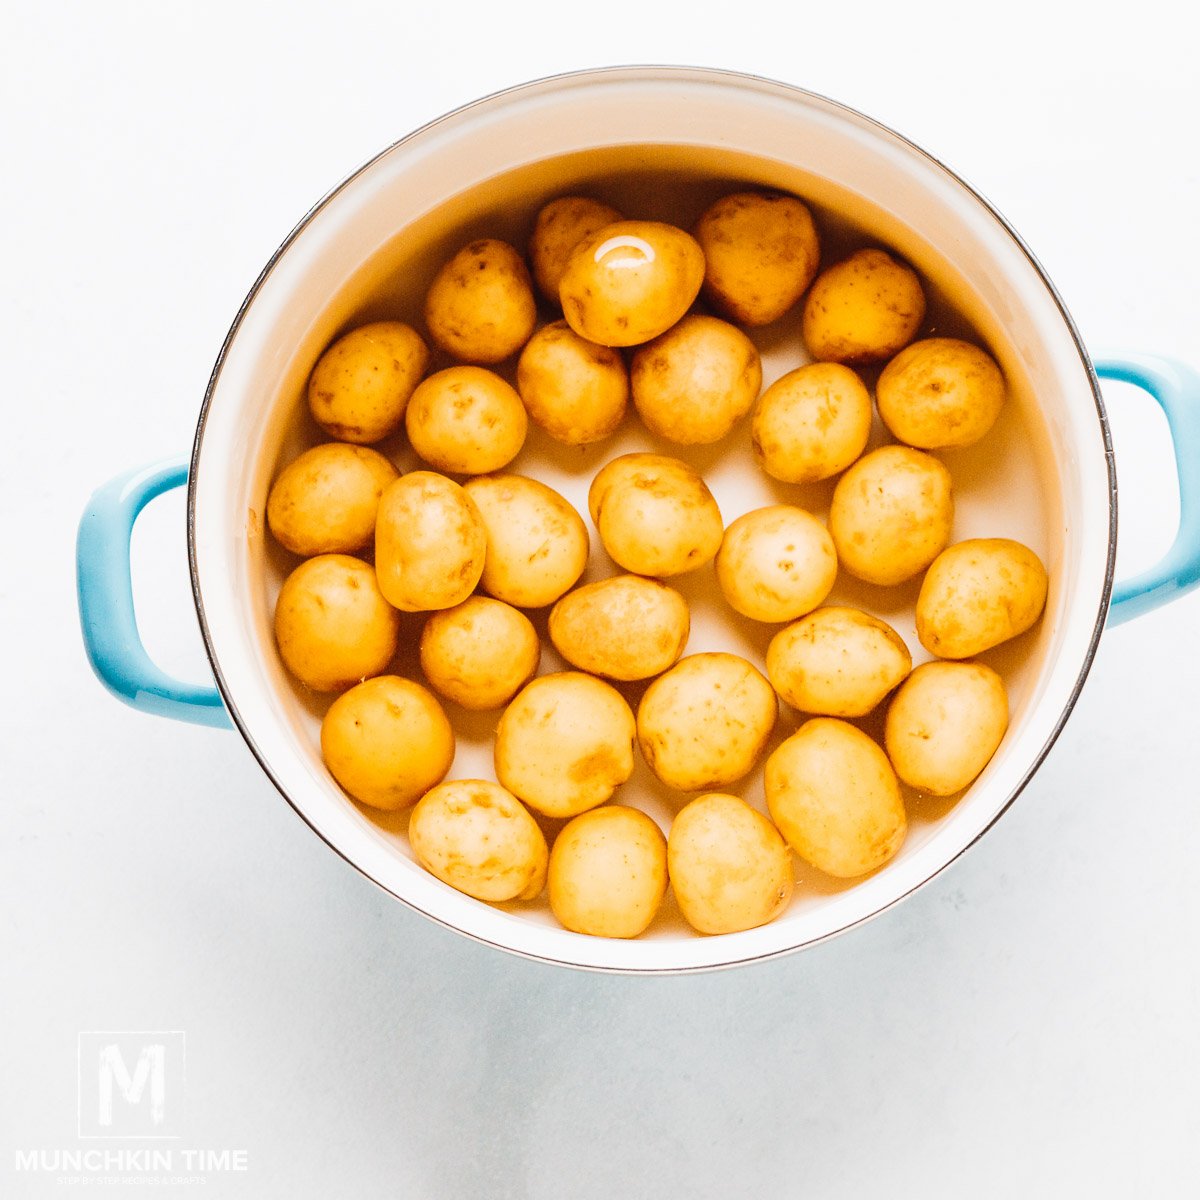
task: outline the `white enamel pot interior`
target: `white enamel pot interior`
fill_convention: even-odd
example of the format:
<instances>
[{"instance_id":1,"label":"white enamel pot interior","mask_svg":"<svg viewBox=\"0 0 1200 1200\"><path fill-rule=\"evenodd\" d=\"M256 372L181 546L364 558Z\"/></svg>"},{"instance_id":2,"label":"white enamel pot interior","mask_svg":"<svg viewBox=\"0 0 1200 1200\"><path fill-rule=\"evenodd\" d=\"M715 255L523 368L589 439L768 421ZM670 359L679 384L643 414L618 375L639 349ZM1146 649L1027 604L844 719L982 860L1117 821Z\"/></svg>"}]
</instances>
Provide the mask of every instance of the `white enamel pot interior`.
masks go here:
<instances>
[{"instance_id":1,"label":"white enamel pot interior","mask_svg":"<svg viewBox=\"0 0 1200 1200\"><path fill-rule=\"evenodd\" d=\"M238 316L213 374L196 438L189 494L193 586L210 657L228 710L265 770L296 811L331 847L391 894L455 931L523 955L583 968L666 973L743 963L807 946L877 914L937 874L995 821L1036 769L1069 713L1086 673L1106 611L1114 546L1115 501L1107 430L1093 372L1060 300L1020 240L982 199L938 162L883 126L832 102L783 85L731 73L677 68L622 68L561 77L516 88L438 120L385 151L317 205L270 262ZM771 186L805 197L825 230L825 260L864 236L891 246L915 264L928 284L937 331L953 332L961 314L987 343L1007 374L1012 399L995 430L977 447L943 453L957 486L956 538L991 535L1019 537L1041 553L1052 579L1045 617L1033 632L983 657L1006 675L1012 724L1000 751L972 787L951 803L909 798L910 833L900 855L875 874L854 883L833 882L800 864L792 907L771 925L709 939L690 933L670 906L644 937L631 941L596 939L561 930L543 904L490 907L446 887L412 861L400 818L369 813L348 801L321 764L317 728L327 700L304 696L280 665L271 635L274 594L291 563L264 534L264 499L279 464L319 438L303 403L303 386L318 355L337 333L365 319L394 316L419 322L421 296L438 263L469 238L499 235L522 245L537 207L552 196L578 191L609 199L629 214L690 222L707 202L737 185ZM768 481L754 466L744 425L724 443L689 456L707 476L727 521L752 507L784 500L827 511L830 487L791 488ZM587 450L557 448L536 432L510 469L543 477L585 512L587 484L605 460L634 448L679 453L629 419L617 439ZM689 651L730 648L760 663L773 628L729 621L708 569L680 579L695 616ZM916 586L885 592L843 578L832 599L862 605L894 623L921 660L911 618ZM491 776L489 740L496 714L470 716L452 711L461 735L452 777ZM795 313L757 335L766 383L804 360ZM666 826L679 803L640 768L618 799L648 810ZM800 717L784 711L772 745L798 726ZM613 572L595 544L588 578ZM761 804L760 771L739 792ZM405 469L416 462L400 442L389 446ZM542 670L558 669L549 649Z\"/></svg>"}]
</instances>

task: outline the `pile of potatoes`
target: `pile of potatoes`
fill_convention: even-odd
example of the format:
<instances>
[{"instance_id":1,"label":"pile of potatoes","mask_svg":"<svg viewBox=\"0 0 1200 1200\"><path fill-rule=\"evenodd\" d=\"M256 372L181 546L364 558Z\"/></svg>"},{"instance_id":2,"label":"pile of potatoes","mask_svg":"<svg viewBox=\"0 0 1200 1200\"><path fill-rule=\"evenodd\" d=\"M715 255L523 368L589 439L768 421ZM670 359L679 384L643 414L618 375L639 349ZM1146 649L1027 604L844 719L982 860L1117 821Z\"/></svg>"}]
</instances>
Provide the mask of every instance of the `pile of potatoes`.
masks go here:
<instances>
[{"instance_id":1,"label":"pile of potatoes","mask_svg":"<svg viewBox=\"0 0 1200 1200\"><path fill-rule=\"evenodd\" d=\"M558 922L577 933L628 939L649 928L670 883L683 918L704 935L762 926L786 908L793 889L793 852L814 869L846 880L877 870L901 848L907 827L902 786L943 797L969 786L998 748L1009 721L1004 680L975 656L1032 628L1046 604L1047 572L1031 549L1002 537L953 542L953 478L935 452L984 438L1005 403L1005 377L985 349L957 338L920 337L927 303L918 274L887 250L869 246L822 268L819 234L807 205L793 196L746 190L714 202L691 229L634 219L587 197L556 198L537 214L527 256L492 238L470 242L441 267L424 297L424 333L395 320L346 331L320 356L307 387L311 416L330 439L289 462L271 486L266 519L277 542L302 559L281 586L274 616L278 650L288 671L309 690L337 694L321 723L321 752L332 776L357 803L388 811L413 806L407 832L416 861L445 883L485 902L533 901L545 890ZM750 417L749 449L761 470L786 485L837 478L827 524L798 505L775 504L726 519L702 477L684 457L632 452L612 459L592 479L587 513L616 571L579 587L590 551L589 526L565 498L535 478L507 472L533 424L573 447L604 441L624 422L630 404L653 435L684 447L717 443ZM706 570L734 614L779 626L760 665L729 652L687 654L690 607L669 579ZM840 571L883 589L923 576L916 608L917 637L933 660L916 667L901 635L871 612L825 604ZM449 779L456 735L440 699L471 710L495 710L494 779ZM759 353L744 329L797 318L811 359L763 388ZM682 801L668 831L619 797L638 756ZM807 717L765 760L766 815L731 792L760 766L779 717L779 700ZM391 673L406 613L426 614L418 645L423 683ZM372 445L401 431L427 468L403 474ZM531 611L570 670L539 675L542 642ZM858 723L888 701L882 745ZM875 408L895 441L867 453Z\"/></svg>"}]
</instances>

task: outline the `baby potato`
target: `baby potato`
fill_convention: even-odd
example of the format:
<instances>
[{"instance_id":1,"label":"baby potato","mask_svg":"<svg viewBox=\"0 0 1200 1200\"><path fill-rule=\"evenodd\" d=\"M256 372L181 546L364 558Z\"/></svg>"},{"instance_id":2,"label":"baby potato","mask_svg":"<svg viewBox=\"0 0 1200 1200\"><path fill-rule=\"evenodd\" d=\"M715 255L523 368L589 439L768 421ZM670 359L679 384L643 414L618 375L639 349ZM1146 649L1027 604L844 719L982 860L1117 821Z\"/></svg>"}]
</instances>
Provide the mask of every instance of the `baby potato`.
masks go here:
<instances>
[{"instance_id":1,"label":"baby potato","mask_svg":"<svg viewBox=\"0 0 1200 1200\"><path fill-rule=\"evenodd\" d=\"M839 363L812 363L787 373L765 390L756 407L752 424L752 443L756 459L769 476L787 483L811 483L834 476L849 467L863 453L870 435L872 416L871 394L854 371Z\"/></svg>"},{"instance_id":2,"label":"baby potato","mask_svg":"<svg viewBox=\"0 0 1200 1200\"><path fill-rule=\"evenodd\" d=\"M906 817L897 779L886 755L867 734L841 720L819 717L808 721L772 753L765 766L766 797L770 816L797 854L816 868L838 878L853 878L877 869L897 853L906 835Z\"/></svg>"},{"instance_id":3,"label":"baby potato","mask_svg":"<svg viewBox=\"0 0 1200 1200\"><path fill-rule=\"evenodd\" d=\"M501 601L482 596L472 596L456 607L432 613L425 624L420 641L420 663L431 686L441 695L472 711L502 708L536 673L540 659L540 644L535 628L524 614Z\"/></svg>"},{"instance_id":4,"label":"baby potato","mask_svg":"<svg viewBox=\"0 0 1200 1200\"><path fill-rule=\"evenodd\" d=\"M366 678L383 673L397 651L400 619L381 593L372 567L359 559L330 553L305 560L287 577L279 593L274 614L274 630L281 658L289 671L310 689L321 692L340 691Z\"/></svg>"},{"instance_id":5,"label":"baby potato","mask_svg":"<svg viewBox=\"0 0 1200 1200\"><path fill-rule=\"evenodd\" d=\"M493 474L468 480L464 489L477 506L487 533L488 550L481 581L484 589L493 596L519 608L539 608L553 603L574 585L586 566L589 550L589 537L582 519L566 499L540 481L512 474Z\"/></svg>"},{"instance_id":6,"label":"baby potato","mask_svg":"<svg viewBox=\"0 0 1200 1200\"><path fill-rule=\"evenodd\" d=\"M950 537L954 512L950 473L940 461L919 451L900 446L885 446L864 456L844 473L835 487L828 524L841 565L854 576L877 585L896 585L912 577L928 566L945 547Z\"/></svg>"},{"instance_id":7,"label":"baby potato","mask_svg":"<svg viewBox=\"0 0 1200 1200\"><path fill-rule=\"evenodd\" d=\"M527 684L502 714L495 735L494 753L496 774L500 782L534 810L550 817L572 817L605 802L633 771L634 717L625 699L610 685L578 671L544 675Z\"/></svg>"},{"instance_id":8,"label":"baby potato","mask_svg":"<svg viewBox=\"0 0 1200 1200\"><path fill-rule=\"evenodd\" d=\"M366 805L383 810L395 810L413 803L448 774L455 752L455 738L449 722L436 698L416 682L394 676L379 676L360 683L337 698L326 713L320 733L322 756L332 776L351 797Z\"/></svg>"},{"instance_id":9,"label":"baby potato","mask_svg":"<svg viewBox=\"0 0 1200 1200\"><path fill-rule=\"evenodd\" d=\"M752 407L761 385L762 375L759 353L747 336L731 324L710 316L689 315L635 353L630 371L632 399L644 424L655 434L680 444L706 444L721 440Z\"/></svg>"},{"instance_id":10,"label":"baby potato","mask_svg":"<svg viewBox=\"0 0 1200 1200\"><path fill-rule=\"evenodd\" d=\"M950 659L970 658L1032 628L1044 609L1048 587L1047 572L1037 555L1022 543L1002 538L967 539L945 549L932 563L921 586L916 609L917 635L923 646L938 657Z\"/></svg>"},{"instance_id":11,"label":"baby potato","mask_svg":"<svg viewBox=\"0 0 1200 1200\"><path fill-rule=\"evenodd\" d=\"M794 880L790 853L785 841L770 821L737 797L711 792L692 800L674 817L667 844L669 875L678 905L687 922L701 934L733 933L769 923L785 909L792 894Z\"/></svg>"},{"instance_id":12,"label":"baby potato","mask_svg":"<svg viewBox=\"0 0 1200 1200\"><path fill-rule=\"evenodd\" d=\"M424 380L413 393L406 414L406 429L411 446L423 460L439 470L463 474L481 474L502 469L522 450L527 430L527 415L518 393L502 377L482 367L459 366L440 371Z\"/></svg>"},{"instance_id":13,"label":"baby potato","mask_svg":"<svg viewBox=\"0 0 1200 1200\"><path fill-rule=\"evenodd\" d=\"M848 363L873 363L891 358L914 338L925 315L926 302L919 279L913 271L880 249L863 249L822 272L814 282L804 305L801 334L810 353L815 360Z\"/></svg>"},{"instance_id":14,"label":"baby potato","mask_svg":"<svg viewBox=\"0 0 1200 1200\"><path fill-rule=\"evenodd\" d=\"M767 680L747 660L728 653L703 653L685 657L648 687L636 712L638 741L647 763L662 782L681 791L700 791L730 785L750 772L770 737L778 714L776 695Z\"/></svg>"},{"instance_id":15,"label":"baby potato","mask_svg":"<svg viewBox=\"0 0 1200 1200\"><path fill-rule=\"evenodd\" d=\"M537 898L544 886L548 860L546 840L533 817L510 792L490 781L471 779L447 781L433 788L419 800L410 817L408 834L411 847L419 864L447 885L480 900L496 903Z\"/></svg>"},{"instance_id":16,"label":"baby potato","mask_svg":"<svg viewBox=\"0 0 1200 1200\"><path fill-rule=\"evenodd\" d=\"M911 671L911 655L901 636L887 623L853 607L822 607L783 629L771 640L766 657L767 675L783 701L804 712L839 717L861 717L872 711Z\"/></svg>"},{"instance_id":17,"label":"baby potato","mask_svg":"<svg viewBox=\"0 0 1200 1200\"><path fill-rule=\"evenodd\" d=\"M589 511L607 552L621 567L636 574L664 577L694 570L713 560L722 542L723 526L719 508L702 478L691 466L675 458L644 453L630 453L614 459L598 472L589 490Z\"/></svg>"},{"instance_id":18,"label":"baby potato","mask_svg":"<svg viewBox=\"0 0 1200 1200\"><path fill-rule=\"evenodd\" d=\"M656 823L642 812L619 805L610 805L577 815L558 834L549 857L548 892L551 909L561 925L574 932L602 937L633 938L645 931L658 911L667 886L667 842Z\"/></svg>"},{"instance_id":19,"label":"baby potato","mask_svg":"<svg viewBox=\"0 0 1200 1200\"><path fill-rule=\"evenodd\" d=\"M381 498L376 522L375 567L381 592L394 607L409 612L450 608L463 602L474 589L484 569L487 541L484 523L470 495L450 479L429 471L416 471L402 477L388 487Z\"/></svg>"},{"instance_id":20,"label":"baby potato","mask_svg":"<svg viewBox=\"0 0 1200 1200\"><path fill-rule=\"evenodd\" d=\"M399 322L377 322L354 329L334 342L320 357L310 377L307 390L309 408L320 428L337 440L358 444L370 444L385 438L401 426L410 397L424 373L429 355L424 341L412 327Z\"/></svg>"},{"instance_id":21,"label":"baby potato","mask_svg":"<svg viewBox=\"0 0 1200 1200\"><path fill-rule=\"evenodd\" d=\"M693 232L706 258L705 295L715 307L743 325L760 326L777 320L798 301L817 271L820 253L818 235L808 207L792 196L773 193L739 192L720 198L702 214Z\"/></svg>"},{"instance_id":22,"label":"baby potato","mask_svg":"<svg viewBox=\"0 0 1200 1200\"><path fill-rule=\"evenodd\" d=\"M344 443L325 443L303 453L282 470L270 489L267 505L267 523L274 537L288 550L306 557L327 553L348 553L360 550L372 543L379 500L383 490L400 474L386 457L367 447Z\"/></svg>"},{"instance_id":23,"label":"baby potato","mask_svg":"<svg viewBox=\"0 0 1200 1200\"><path fill-rule=\"evenodd\" d=\"M897 773L903 781L919 791L938 796L952 795L972 782L991 759L1002 740L1008 725L1008 702L1003 680L996 672L981 663L933 662L917 667L899 689L888 711L885 730L886 750Z\"/></svg>"},{"instance_id":24,"label":"baby potato","mask_svg":"<svg viewBox=\"0 0 1200 1200\"><path fill-rule=\"evenodd\" d=\"M568 196L549 201L538 213L528 248L534 278L541 293L553 304L559 304L559 286L571 253L581 240L603 228L623 220L623 214L606 204L586 197Z\"/></svg>"},{"instance_id":25,"label":"baby potato","mask_svg":"<svg viewBox=\"0 0 1200 1200\"><path fill-rule=\"evenodd\" d=\"M980 440L992 427L1004 404L1006 393L1005 379L994 359L980 348L953 338L927 338L909 345L887 364L877 381L877 400L881 418L898 441L924 449L971 445Z\"/></svg>"},{"instance_id":26,"label":"baby potato","mask_svg":"<svg viewBox=\"0 0 1200 1200\"><path fill-rule=\"evenodd\" d=\"M539 328L522 351L517 368L517 388L530 418L556 440L571 445L587 445L604 439L616 430L625 414L630 391L628 373L619 351L594 344L580 337L562 320Z\"/></svg>"},{"instance_id":27,"label":"baby potato","mask_svg":"<svg viewBox=\"0 0 1200 1200\"><path fill-rule=\"evenodd\" d=\"M705 262L700 246L689 234L671 225L649 221L623 221L604 227L581 240L571 253L560 282L559 296L567 322L576 333L589 341L612 347L637 345L650 340L673 326L689 309L704 280Z\"/></svg>"},{"instance_id":28,"label":"baby potato","mask_svg":"<svg viewBox=\"0 0 1200 1200\"><path fill-rule=\"evenodd\" d=\"M658 581L634 575L623 575L591 583L568 593L556 603L549 616L549 636L564 660L584 671L624 682L656 676L676 662L684 650L690 631L690 614L686 601L677 591Z\"/></svg>"},{"instance_id":29,"label":"baby potato","mask_svg":"<svg viewBox=\"0 0 1200 1200\"><path fill-rule=\"evenodd\" d=\"M425 299L424 314L427 329L437 345L460 361L485 364L497 363L517 352L531 336L536 322L536 304L527 267L520 255L510 244L494 239L482 239L469 243L449 260L437 274Z\"/></svg>"},{"instance_id":30,"label":"baby potato","mask_svg":"<svg viewBox=\"0 0 1200 1200\"><path fill-rule=\"evenodd\" d=\"M790 621L810 611L821 604L833 587L839 563L830 534L816 517L801 509L783 504L756 509L736 519L727 529L715 562L719 586L730 606L743 615L764 622Z\"/></svg>"}]
</instances>

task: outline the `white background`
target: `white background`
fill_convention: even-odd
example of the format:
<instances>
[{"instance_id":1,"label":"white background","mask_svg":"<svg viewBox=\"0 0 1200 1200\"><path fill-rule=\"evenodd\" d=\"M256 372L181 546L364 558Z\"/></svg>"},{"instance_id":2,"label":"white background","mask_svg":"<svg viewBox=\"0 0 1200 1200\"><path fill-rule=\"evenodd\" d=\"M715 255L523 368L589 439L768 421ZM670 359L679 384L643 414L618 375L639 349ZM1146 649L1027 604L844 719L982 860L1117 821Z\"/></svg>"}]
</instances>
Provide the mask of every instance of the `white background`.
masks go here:
<instances>
[{"instance_id":1,"label":"white background","mask_svg":"<svg viewBox=\"0 0 1200 1200\"><path fill-rule=\"evenodd\" d=\"M686 62L745 69L811 87L877 116L941 156L999 205L1042 258L1094 350L1126 346L1200 360L1200 79L1180 6L1149 2L1070 17L1052 4L787 4L404 4L105 3L4 5L2 255L0 662L7 678L0 779L0 1195L42 1196L67 1190L14 1171L14 1149L75 1147L75 1046L80 1029L186 1030L188 1144L248 1150L246 1175L208 1177L205 1196L529 1198L1194 1195L1200 1170L1200 786L1200 593L1107 635L1074 718L1033 784L986 839L920 894L863 929L791 959L713 976L644 981L583 975L515 960L447 933L380 894L318 842L274 792L236 735L151 719L112 702L87 671L73 600L73 527L92 488L124 467L186 451L210 366L241 298L276 244L317 197L383 145L456 104L531 76L622 61ZM1122 573L1151 562L1170 540L1177 509L1163 425L1146 400L1111 389L1123 505ZM151 508L135 536L138 604L147 642L165 666L198 679L205 673L188 592L179 494Z\"/></svg>"}]
</instances>

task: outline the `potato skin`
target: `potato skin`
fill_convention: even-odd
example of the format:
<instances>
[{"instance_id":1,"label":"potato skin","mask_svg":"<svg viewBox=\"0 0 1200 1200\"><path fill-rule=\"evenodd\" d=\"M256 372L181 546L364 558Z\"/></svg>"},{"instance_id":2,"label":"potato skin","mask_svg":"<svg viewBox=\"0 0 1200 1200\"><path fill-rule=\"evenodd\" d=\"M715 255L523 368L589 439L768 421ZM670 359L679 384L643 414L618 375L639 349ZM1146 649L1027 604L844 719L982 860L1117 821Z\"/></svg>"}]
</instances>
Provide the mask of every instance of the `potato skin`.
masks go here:
<instances>
[{"instance_id":1,"label":"potato skin","mask_svg":"<svg viewBox=\"0 0 1200 1200\"><path fill-rule=\"evenodd\" d=\"M534 278L541 293L553 304L558 305L560 283L571 253L580 241L603 228L623 220L623 214L611 206L588 197L567 196L550 201L538 212L528 251Z\"/></svg>"},{"instance_id":2,"label":"potato skin","mask_svg":"<svg viewBox=\"0 0 1200 1200\"><path fill-rule=\"evenodd\" d=\"M772 819L796 854L818 869L838 878L855 878L876 869L896 855L906 835L907 821L896 776L886 755L870 737L852 725L836 719L820 717L810 720L776 749L765 765L765 782L768 807Z\"/></svg>"},{"instance_id":3,"label":"potato skin","mask_svg":"<svg viewBox=\"0 0 1200 1200\"><path fill-rule=\"evenodd\" d=\"M305 451L283 469L271 487L267 504L267 523L277 541L289 551L307 557L328 553L351 553L367 547L373 540L379 499L384 489L400 475L390 460L370 448L347 443L325 443Z\"/></svg>"},{"instance_id":4,"label":"potato skin","mask_svg":"<svg viewBox=\"0 0 1200 1200\"><path fill-rule=\"evenodd\" d=\"M888 363L877 382L877 400L882 421L899 441L923 449L970 445L980 440L991 429L1007 398L1005 380L995 360L982 349L961 340L948 338L927 338L911 344Z\"/></svg>"},{"instance_id":5,"label":"potato skin","mask_svg":"<svg viewBox=\"0 0 1200 1200\"><path fill-rule=\"evenodd\" d=\"M429 355L425 342L415 330L400 322L376 322L354 329L333 342L320 357L310 377L307 390L308 407L319 426L334 439L355 444L370 444L385 438L401 426L410 397L424 373Z\"/></svg>"},{"instance_id":6,"label":"potato skin","mask_svg":"<svg viewBox=\"0 0 1200 1200\"><path fill-rule=\"evenodd\" d=\"M424 380L413 393L406 414L406 428L410 444L418 455L437 470L472 475L496 471L507 465L521 451L527 432L527 414L518 394L504 379L484 367L460 366L440 371Z\"/></svg>"},{"instance_id":7,"label":"potato skin","mask_svg":"<svg viewBox=\"0 0 1200 1200\"><path fill-rule=\"evenodd\" d=\"M598 472L589 490L589 511L607 552L625 571L664 578L696 569L711 561L720 547L724 528L719 508L702 478L690 465L672 457L633 452L614 459Z\"/></svg>"},{"instance_id":8,"label":"potato skin","mask_svg":"<svg viewBox=\"0 0 1200 1200\"><path fill-rule=\"evenodd\" d=\"M571 817L604 803L633 772L634 717L623 697L611 685L576 671L539 676L526 686L506 709L497 726L494 749L496 774L501 783L532 808L548 817Z\"/></svg>"},{"instance_id":9,"label":"potato skin","mask_svg":"<svg viewBox=\"0 0 1200 1200\"><path fill-rule=\"evenodd\" d=\"M872 711L911 671L911 655L902 638L889 624L853 607L821 607L777 633L768 647L766 662L768 676L777 693L790 706L806 713L846 718L863 716Z\"/></svg>"},{"instance_id":10,"label":"potato skin","mask_svg":"<svg viewBox=\"0 0 1200 1200\"><path fill-rule=\"evenodd\" d=\"M960 659L974 656L1030 629L1043 614L1049 582L1045 568L1033 550L1009 538L982 538L957 542L938 555L927 572L917 600L916 619L918 638L926 649L941 658Z\"/></svg>"},{"instance_id":11,"label":"potato skin","mask_svg":"<svg viewBox=\"0 0 1200 1200\"><path fill-rule=\"evenodd\" d=\"M568 593L557 602L549 616L549 637L563 658L574 666L589 673L623 681L646 679L661 673L675 663L682 654L690 632L690 615L687 603L677 591L656 580L628 574L593 582Z\"/></svg>"},{"instance_id":12,"label":"potato skin","mask_svg":"<svg viewBox=\"0 0 1200 1200\"><path fill-rule=\"evenodd\" d=\"M417 861L440 880L476 899L496 903L537 898L544 885L548 859L546 840L535 820L513 795L494 782L473 779L447 781L428 791L415 806L409 824L409 840Z\"/></svg>"},{"instance_id":13,"label":"potato skin","mask_svg":"<svg viewBox=\"0 0 1200 1200\"><path fill-rule=\"evenodd\" d=\"M818 519L802 509L786 505L774 505L754 510L736 519L727 529L715 562L718 583L729 605L742 615L764 622L790 621L809 612L823 602L836 580L838 562L832 537Z\"/></svg>"},{"instance_id":14,"label":"potato skin","mask_svg":"<svg viewBox=\"0 0 1200 1200\"><path fill-rule=\"evenodd\" d=\"M413 803L447 775L455 754L455 738L449 722L437 699L421 685L401 677L384 675L363 681L337 698L327 712L321 727L321 745L324 762L341 787L357 801L380 810L395 810Z\"/></svg>"},{"instance_id":15,"label":"potato skin","mask_svg":"<svg viewBox=\"0 0 1200 1200\"><path fill-rule=\"evenodd\" d=\"M687 312L699 292L705 274L704 256L696 240L673 225L649 221L623 221L603 228L580 241L572 251L560 283L559 296L566 321L575 332L587 340L610 347L639 345L666 331Z\"/></svg>"},{"instance_id":16,"label":"potato skin","mask_svg":"<svg viewBox=\"0 0 1200 1200\"><path fill-rule=\"evenodd\" d=\"M643 422L656 435L680 444L708 444L724 438L753 405L761 386L762 372L758 351L748 337L733 325L713 317L691 314L639 349L633 356L630 375L632 399Z\"/></svg>"},{"instance_id":17,"label":"potato skin","mask_svg":"<svg viewBox=\"0 0 1200 1200\"><path fill-rule=\"evenodd\" d=\"M681 791L702 791L730 785L750 772L765 747L778 715L776 696L768 681L747 660L728 653L702 653L686 657L652 683L643 696L637 712L637 739L647 763L662 782Z\"/></svg>"},{"instance_id":18,"label":"potato skin","mask_svg":"<svg viewBox=\"0 0 1200 1200\"><path fill-rule=\"evenodd\" d=\"M788 372L765 390L756 407L752 424L752 446L758 463L768 475L783 482L798 483L816 482L834 476L849 467L863 453L870 435L873 412L870 394L854 370L839 363L813 363Z\"/></svg>"},{"instance_id":19,"label":"potato skin","mask_svg":"<svg viewBox=\"0 0 1200 1200\"><path fill-rule=\"evenodd\" d=\"M366 678L382 673L396 654L399 634L399 616L381 594L371 565L346 555L321 555L302 562L285 580L275 605L274 626L277 645L285 666L298 680L316 692L340 691Z\"/></svg>"},{"instance_id":20,"label":"potato skin","mask_svg":"<svg viewBox=\"0 0 1200 1200\"><path fill-rule=\"evenodd\" d=\"M488 544L483 521L471 497L460 486L442 475L418 470L402 477L385 489L377 513L375 566L381 592L395 608L409 612L451 608L461 603L472 593L483 571Z\"/></svg>"},{"instance_id":21,"label":"potato skin","mask_svg":"<svg viewBox=\"0 0 1200 1200\"><path fill-rule=\"evenodd\" d=\"M792 894L794 879L790 852L784 840L771 822L736 796L710 792L689 802L676 816L671 826L667 848L669 874L679 909L692 927L702 934L730 933L753 928L769 923L785 909Z\"/></svg>"},{"instance_id":22,"label":"potato skin","mask_svg":"<svg viewBox=\"0 0 1200 1200\"><path fill-rule=\"evenodd\" d=\"M536 325L536 306L529 274L522 257L510 244L494 239L481 239L467 244L439 270L425 299L424 316L431 338L443 349L461 362L488 364L499 362L516 353L528 340Z\"/></svg>"},{"instance_id":23,"label":"potato skin","mask_svg":"<svg viewBox=\"0 0 1200 1200\"><path fill-rule=\"evenodd\" d=\"M881 249L863 249L822 272L814 282L804 305L801 334L810 353L815 360L848 363L873 363L891 358L914 338L924 318L926 303L919 279L912 270Z\"/></svg>"},{"instance_id":24,"label":"potato skin","mask_svg":"<svg viewBox=\"0 0 1200 1200\"><path fill-rule=\"evenodd\" d=\"M536 674L540 660L540 643L534 626L522 612L498 600L476 594L454 608L433 613L425 623L420 642L420 664L431 686L441 695L472 711L501 708Z\"/></svg>"},{"instance_id":25,"label":"potato skin","mask_svg":"<svg viewBox=\"0 0 1200 1200\"><path fill-rule=\"evenodd\" d=\"M877 585L896 585L916 575L933 561L950 540L954 511L950 473L940 461L925 453L902 446L885 446L862 457L839 479L832 498L829 527L841 565L854 576Z\"/></svg>"},{"instance_id":26,"label":"potato skin","mask_svg":"<svg viewBox=\"0 0 1200 1200\"><path fill-rule=\"evenodd\" d=\"M482 586L489 594L518 608L539 608L553 603L575 584L586 566L589 550L589 536L581 517L564 497L538 480L512 474L493 474L468 480L464 489L477 506L487 533L488 551L481 579Z\"/></svg>"},{"instance_id":27,"label":"potato skin","mask_svg":"<svg viewBox=\"0 0 1200 1200\"><path fill-rule=\"evenodd\" d=\"M930 662L915 669L893 698L886 720L885 741L889 757L899 777L916 790L938 796L953 795L973 781L991 759L1003 739L1008 723L1007 693L1001 676L983 664L960 662Z\"/></svg>"},{"instance_id":28,"label":"potato skin","mask_svg":"<svg viewBox=\"0 0 1200 1200\"><path fill-rule=\"evenodd\" d=\"M539 328L522 351L517 368L517 387L530 419L555 440L571 445L589 445L610 436L619 426L626 411L630 389L627 369L619 351L584 340L563 320Z\"/></svg>"},{"instance_id":29,"label":"potato skin","mask_svg":"<svg viewBox=\"0 0 1200 1200\"><path fill-rule=\"evenodd\" d=\"M548 874L548 893L551 910L562 925L573 932L611 938L633 938L645 931L658 911L667 886L667 842L657 824L643 812L619 805L607 805L576 816L559 833L551 850Z\"/></svg>"},{"instance_id":30,"label":"potato skin","mask_svg":"<svg viewBox=\"0 0 1200 1200\"><path fill-rule=\"evenodd\" d=\"M819 237L809 209L794 196L773 193L739 192L720 198L702 214L693 231L706 259L704 295L717 309L745 326L767 325L783 316L800 298L816 274L820 255Z\"/></svg>"}]
</instances>

